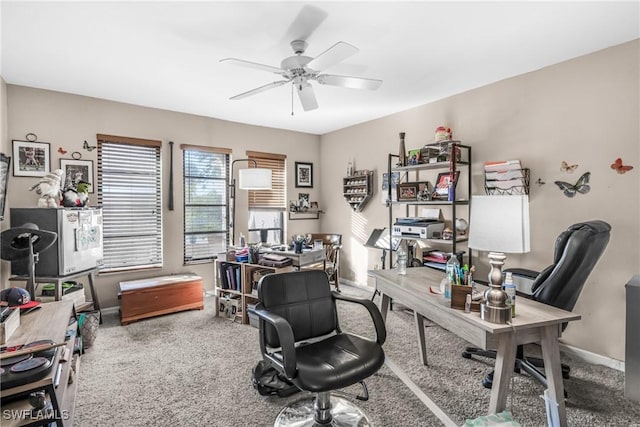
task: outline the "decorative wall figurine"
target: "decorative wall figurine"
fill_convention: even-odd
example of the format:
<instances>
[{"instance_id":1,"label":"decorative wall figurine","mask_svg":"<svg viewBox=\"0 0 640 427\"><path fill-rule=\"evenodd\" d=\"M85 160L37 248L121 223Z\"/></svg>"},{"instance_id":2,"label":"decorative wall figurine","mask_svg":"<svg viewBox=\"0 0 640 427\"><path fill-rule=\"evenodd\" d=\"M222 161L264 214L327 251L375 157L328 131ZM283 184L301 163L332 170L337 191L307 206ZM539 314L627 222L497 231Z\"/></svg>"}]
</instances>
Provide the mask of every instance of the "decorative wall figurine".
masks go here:
<instances>
[{"instance_id":1,"label":"decorative wall figurine","mask_svg":"<svg viewBox=\"0 0 640 427\"><path fill-rule=\"evenodd\" d=\"M560 181L555 181L555 183L564 193L564 195L571 198L575 196L576 193L586 194L590 191L589 180L590 176L590 172L586 172L579 178L575 185L572 185L566 182Z\"/></svg>"},{"instance_id":2,"label":"decorative wall figurine","mask_svg":"<svg viewBox=\"0 0 640 427\"><path fill-rule=\"evenodd\" d=\"M57 151L58 151L59 154L64 155L68 152L68 151L63 148L64 147L59 147Z\"/></svg>"},{"instance_id":3,"label":"decorative wall figurine","mask_svg":"<svg viewBox=\"0 0 640 427\"><path fill-rule=\"evenodd\" d=\"M538 178L536 182L537 185L540 186L544 185L547 183L540 178Z\"/></svg>"},{"instance_id":4,"label":"decorative wall figurine","mask_svg":"<svg viewBox=\"0 0 640 427\"><path fill-rule=\"evenodd\" d=\"M95 146L90 146L86 140L85 140L83 144L83 148L88 151L92 151L97 147Z\"/></svg>"},{"instance_id":5,"label":"decorative wall figurine","mask_svg":"<svg viewBox=\"0 0 640 427\"><path fill-rule=\"evenodd\" d=\"M633 166L625 165L622 164L622 160L621 158L617 158L614 163L611 164L611 169L613 169L619 174L623 174L633 169Z\"/></svg>"},{"instance_id":6,"label":"decorative wall figurine","mask_svg":"<svg viewBox=\"0 0 640 427\"><path fill-rule=\"evenodd\" d=\"M573 173L576 168L578 168L579 164L569 165L566 161L562 161L561 166L561 171L567 173Z\"/></svg>"}]
</instances>

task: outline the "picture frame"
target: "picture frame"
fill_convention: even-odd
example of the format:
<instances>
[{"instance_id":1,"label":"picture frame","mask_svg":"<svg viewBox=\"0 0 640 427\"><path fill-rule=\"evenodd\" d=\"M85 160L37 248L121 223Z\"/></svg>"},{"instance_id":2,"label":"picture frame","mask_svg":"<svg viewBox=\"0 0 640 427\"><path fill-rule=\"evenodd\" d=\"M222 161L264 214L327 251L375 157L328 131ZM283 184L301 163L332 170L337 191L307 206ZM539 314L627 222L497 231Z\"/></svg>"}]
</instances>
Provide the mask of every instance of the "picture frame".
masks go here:
<instances>
[{"instance_id":1,"label":"picture frame","mask_svg":"<svg viewBox=\"0 0 640 427\"><path fill-rule=\"evenodd\" d=\"M401 183L397 185L397 189L398 201L427 201L431 200L432 195L432 191L430 182L426 181L420 181L418 182Z\"/></svg>"},{"instance_id":2,"label":"picture frame","mask_svg":"<svg viewBox=\"0 0 640 427\"><path fill-rule=\"evenodd\" d=\"M60 159L60 160L60 167L64 173L64 181L61 185L61 189L74 188L75 190L77 182L81 180L90 183L90 193L94 193L93 164L93 160Z\"/></svg>"},{"instance_id":3,"label":"picture frame","mask_svg":"<svg viewBox=\"0 0 640 427\"><path fill-rule=\"evenodd\" d=\"M3 153L0 153L0 220L4 220L4 214L6 202L6 198L8 182L9 170L10 169L11 157L7 156Z\"/></svg>"},{"instance_id":4,"label":"picture frame","mask_svg":"<svg viewBox=\"0 0 640 427\"><path fill-rule=\"evenodd\" d=\"M416 149L412 150L409 150L408 154L407 163L409 165L417 165L421 163L421 149Z\"/></svg>"},{"instance_id":5,"label":"picture frame","mask_svg":"<svg viewBox=\"0 0 640 427\"><path fill-rule=\"evenodd\" d=\"M417 201L418 189L418 184L414 182L408 183L401 183L397 185L397 195L398 201Z\"/></svg>"},{"instance_id":6,"label":"picture frame","mask_svg":"<svg viewBox=\"0 0 640 427\"><path fill-rule=\"evenodd\" d=\"M32 177L43 177L51 171L50 144L46 142L35 142L29 141L13 140L13 157L14 161L13 176Z\"/></svg>"},{"instance_id":7,"label":"picture frame","mask_svg":"<svg viewBox=\"0 0 640 427\"><path fill-rule=\"evenodd\" d=\"M448 190L449 184L451 180L451 172L443 172L438 174L432 197L433 199L440 200L448 200ZM453 180L453 184L454 192L456 187L460 172L456 170L455 175Z\"/></svg>"},{"instance_id":8,"label":"picture frame","mask_svg":"<svg viewBox=\"0 0 640 427\"><path fill-rule=\"evenodd\" d=\"M295 188L313 188L313 164L304 162L295 162Z\"/></svg>"}]
</instances>

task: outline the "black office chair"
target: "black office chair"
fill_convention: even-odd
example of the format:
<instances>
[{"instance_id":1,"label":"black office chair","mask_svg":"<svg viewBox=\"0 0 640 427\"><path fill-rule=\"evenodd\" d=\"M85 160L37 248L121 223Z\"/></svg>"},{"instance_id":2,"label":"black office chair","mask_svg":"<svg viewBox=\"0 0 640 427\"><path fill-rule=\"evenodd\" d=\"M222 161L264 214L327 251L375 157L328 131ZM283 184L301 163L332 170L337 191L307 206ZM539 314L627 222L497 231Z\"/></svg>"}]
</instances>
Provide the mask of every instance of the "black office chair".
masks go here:
<instances>
[{"instance_id":1,"label":"black office chair","mask_svg":"<svg viewBox=\"0 0 640 427\"><path fill-rule=\"evenodd\" d=\"M331 290L327 275L321 270L300 271L267 275L260 280L258 287L259 302L253 311L259 317L260 345L263 358L302 390L312 392L316 396L304 397L290 404L281 411L275 422L274 426L293 425L352 425L365 426L370 424L365 414L349 400L336 396L336 390L359 383L363 386L363 396L357 396L361 400L368 400L368 393L363 380L372 375L383 365L385 358L382 346L386 338L386 331L383 319L377 307L371 301L349 297ZM358 303L367 309L373 321L376 334L376 341L343 332L339 326L336 300Z\"/></svg>"},{"instance_id":2,"label":"black office chair","mask_svg":"<svg viewBox=\"0 0 640 427\"><path fill-rule=\"evenodd\" d=\"M533 279L531 299L568 311L572 311L586 280L604 251L609 241L611 228L608 223L598 220L594 220L572 225L556 239L553 264L539 273L531 270L521 269L510 270L519 275ZM515 372L524 371L540 382L546 387L547 383L543 370L544 366L542 359L524 356L524 346L518 346L516 355ZM461 355L466 358L470 358L474 355L495 358L497 353L492 350L483 350L469 346ZM483 379L483 385L488 388L492 387L493 371ZM565 379L569 379L570 367L562 364L562 374ZM566 323L562 325L563 332L568 324Z\"/></svg>"}]
</instances>

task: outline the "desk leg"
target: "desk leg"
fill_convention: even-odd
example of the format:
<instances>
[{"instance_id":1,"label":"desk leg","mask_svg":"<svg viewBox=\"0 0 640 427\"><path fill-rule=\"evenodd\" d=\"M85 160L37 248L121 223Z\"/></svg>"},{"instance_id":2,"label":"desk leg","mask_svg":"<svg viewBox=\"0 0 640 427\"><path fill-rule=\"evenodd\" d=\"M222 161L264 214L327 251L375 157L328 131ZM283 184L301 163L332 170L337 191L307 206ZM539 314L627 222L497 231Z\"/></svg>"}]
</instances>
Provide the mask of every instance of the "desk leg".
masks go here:
<instances>
[{"instance_id":1,"label":"desk leg","mask_svg":"<svg viewBox=\"0 0 640 427\"><path fill-rule=\"evenodd\" d=\"M545 368L545 375L547 379L548 397L553 401L557 402L558 406L558 411L560 426L567 427L566 412L564 397L564 389L561 368L561 364L558 340L558 327L555 325L546 327L542 331L542 338L541 342L543 359Z\"/></svg>"},{"instance_id":2,"label":"desk leg","mask_svg":"<svg viewBox=\"0 0 640 427\"><path fill-rule=\"evenodd\" d=\"M414 315L418 340L420 348L421 361L423 365L428 366L426 344L425 330L424 323L424 317L419 314L414 310Z\"/></svg>"},{"instance_id":3,"label":"desk leg","mask_svg":"<svg viewBox=\"0 0 640 427\"><path fill-rule=\"evenodd\" d=\"M390 300L389 296L385 294L381 294L381 303L380 310L382 317L386 324L386 319L389 309L390 304Z\"/></svg>"},{"instance_id":4,"label":"desk leg","mask_svg":"<svg viewBox=\"0 0 640 427\"><path fill-rule=\"evenodd\" d=\"M509 389L509 381L514 368L516 349L516 344L515 337L513 332L509 332L500 334L494 371L494 375L489 407L489 414L498 413L502 411L506 408L506 400Z\"/></svg>"}]
</instances>

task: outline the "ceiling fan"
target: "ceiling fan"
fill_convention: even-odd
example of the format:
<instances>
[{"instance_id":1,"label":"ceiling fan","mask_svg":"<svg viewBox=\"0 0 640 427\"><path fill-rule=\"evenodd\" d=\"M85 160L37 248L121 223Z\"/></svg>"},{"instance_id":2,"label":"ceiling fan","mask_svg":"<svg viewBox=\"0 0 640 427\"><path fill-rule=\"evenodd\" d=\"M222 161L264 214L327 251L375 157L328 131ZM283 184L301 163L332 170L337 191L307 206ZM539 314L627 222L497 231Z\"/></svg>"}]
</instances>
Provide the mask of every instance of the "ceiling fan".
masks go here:
<instances>
[{"instance_id":1,"label":"ceiling fan","mask_svg":"<svg viewBox=\"0 0 640 427\"><path fill-rule=\"evenodd\" d=\"M315 81L320 84L350 88L375 90L382 84L382 80L320 73L324 70L342 61L358 52L357 47L345 42L338 42L322 53L314 58L303 55L308 45L304 40L295 40L290 43L295 55L286 58L280 63L280 68L234 58L221 59L220 62L233 64L239 66L271 72L282 76L283 80L278 80L231 97L231 101L248 97L264 91L290 83L295 87L304 111L317 110L318 104L310 81Z\"/></svg>"}]
</instances>

